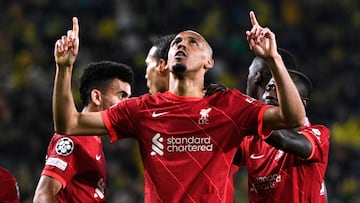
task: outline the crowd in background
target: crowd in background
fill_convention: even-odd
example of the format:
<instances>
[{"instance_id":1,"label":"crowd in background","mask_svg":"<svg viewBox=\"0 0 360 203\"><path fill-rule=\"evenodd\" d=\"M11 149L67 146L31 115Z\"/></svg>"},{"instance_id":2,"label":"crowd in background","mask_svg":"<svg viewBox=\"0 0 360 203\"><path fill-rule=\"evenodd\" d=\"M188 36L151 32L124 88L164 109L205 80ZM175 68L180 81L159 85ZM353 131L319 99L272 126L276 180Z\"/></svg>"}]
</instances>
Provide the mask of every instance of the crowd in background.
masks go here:
<instances>
[{"instance_id":1,"label":"crowd in background","mask_svg":"<svg viewBox=\"0 0 360 203\"><path fill-rule=\"evenodd\" d=\"M332 140L326 177L329 203L360 202L360 104L358 100L360 96L360 48L360 38L357 36L360 30L360 2L355 0L311 0L277 0L273 1L257 0L247 1L183 0L174 1L154 0L143 1L139 0L68 0L58 1L36 0L1 0L0 6L0 164L13 172L19 183L22 202L30 202L43 166L47 146L53 134L51 103L55 69L53 53L54 43L67 29L71 29L71 16L78 16L80 26L80 53L75 65L75 71L73 84L75 97L78 103L78 77L84 65L92 61L111 60L125 63L131 66L136 74L133 95L138 96L147 92L145 77L145 59L147 52L151 46L150 41L154 36L173 33L188 29L196 30L208 39L214 50L215 67L207 73L206 83L215 82L222 83L229 87L245 90L247 73L253 54L248 47L244 32L251 26L248 14L250 10L254 10L260 23L270 27L276 34L278 46L291 51L298 58L298 69L308 75L313 83L312 101L307 110L311 122L327 125L332 131ZM104 148L107 156L109 173L109 202L142 202L143 190L142 168L136 142L130 139L111 144L106 139ZM236 202L246 202L246 173L242 171L235 176Z\"/></svg>"}]
</instances>

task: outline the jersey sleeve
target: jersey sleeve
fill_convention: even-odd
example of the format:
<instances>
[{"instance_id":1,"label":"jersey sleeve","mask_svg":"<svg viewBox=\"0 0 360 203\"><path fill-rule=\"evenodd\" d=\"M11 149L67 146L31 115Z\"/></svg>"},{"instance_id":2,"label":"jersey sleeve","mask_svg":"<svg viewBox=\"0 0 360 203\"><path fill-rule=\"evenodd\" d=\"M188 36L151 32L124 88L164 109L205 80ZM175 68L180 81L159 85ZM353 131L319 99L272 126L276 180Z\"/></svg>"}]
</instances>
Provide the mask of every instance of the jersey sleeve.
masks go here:
<instances>
[{"instance_id":1,"label":"jersey sleeve","mask_svg":"<svg viewBox=\"0 0 360 203\"><path fill-rule=\"evenodd\" d=\"M57 180L62 184L63 188L67 187L66 186L76 173L77 166L74 164L79 163L78 159L81 159L82 150L83 146L77 140L70 136L66 136L68 137L57 135L55 134L49 144L46 157L45 165L41 174L42 175L49 176Z\"/></svg>"},{"instance_id":2,"label":"jersey sleeve","mask_svg":"<svg viewBox=\"0 0 360 203\"><path fill-rule=\"evenodd\" d=\"M312 146L312 150L313 148L311 155L305 160L320 162L328 159L328 154L330 142L330 130L326 127L322 125L313 125L309 127L305 127L300 130L299 133L303 134L310 142Z\"/></svg>"},{"instance_id":3,"label":"jersey sleeve","mask_svg":"<svg viewBox=\"0 0 360 203\"><path fill-rule=\"evenodd\" d=\"M264 140L266 139L272 134L273 130L265 128L263 128L263 117L266 109L269 108L269 105L266 105L262 107L258 115L258 131L257 131L259 136Z\"/></svg>"},{"instance_id":4,"label":"jersey sleeve","mask_svg":"<svg viewBox=\"0 0 360 203\"><path fill-rule=\"evenodd\" d=\"M0 201L3 202L19 202L19 191L17 182L14 176L6 169L0 167L0 179L1 177L0 186L1 190L0 191Z\"/></svg>"},{"instance_id":5,"label":"jersey sleeve","mask_svg":"<svg viewBox=\"0 0 360 203\"><path fill-rule=\"evenodd\" d=\"M248 140L246 136L241 143L239 149L237 149L241 152L241 156L239 157L240 161L238 164L240 166L245 166L247 165L246 160L247 153L246 149L248 148L246 148L247 140Z\"/></svg>"},{"instance_id":6,"label":"jersey sleeve","mask_svg":"<svg viewBox=\"0 0 360 203\"><path fill-rule=\"evenodd\" d=\"M266 110L270 106L263 103L259 101L244 94L237 90L233 90L234 96L231 98L229 106L235 107L237 108L232 108L232 111L237 114L237 122L241 130L243 130L246 135L254 135L256 134L263 138L269 136L273 130L263 128L263 117Z\"/></svg>"},{"instance_id":7,"label":"jersey sleeve","mask_svg":"<svg viewBox=\"0 0 360 203\"><path fill-rule=\"evenodd\" d=\"M131 137L132 135L131 131L132 133L136 129L134 123L139 119L135 119L136 111L134 111L136 104L137 106L137 101L134 99L129 99L103 111L101 113L102 118L107 129L109 133L109 137L111 142L113 142L123 138Z\"/></svg>"}]
</instances>

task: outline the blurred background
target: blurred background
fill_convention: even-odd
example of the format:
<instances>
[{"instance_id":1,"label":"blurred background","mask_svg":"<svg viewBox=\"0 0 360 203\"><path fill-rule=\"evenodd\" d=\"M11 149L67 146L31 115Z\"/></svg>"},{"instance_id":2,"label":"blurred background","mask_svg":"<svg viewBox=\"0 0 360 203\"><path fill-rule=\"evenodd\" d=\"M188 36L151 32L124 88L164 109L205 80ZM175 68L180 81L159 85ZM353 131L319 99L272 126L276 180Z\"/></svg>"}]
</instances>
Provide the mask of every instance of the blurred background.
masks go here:
<instances>
[{"instance_id":1,"label":"blurred background","mask_svg":"<svg viewBox=\"0 0 360 203\"><path fill-rule=\"evenodd\" d=\"M70 29L72 16L78 16L80 25L80 53L75 65L74 81L73 85L75 97L79 103L77 91L79 75L86 64L93 61L110 60L126 63L132 67L137 75L132 94L138 96L147 92L145 78L145 57L151 45L150 40L155 36L177 32L187 29L193 29L204 35L214 49L215 66L206 77L206 82L220 82L230 87L245 91L248 67L254 54L248 49L245 33L251 26L248 14L250 10L254 10L261 25L270 27L276 34L278 46L287 49L298 58L298 69L310 77L314 86L312 100L308 109L308 116L312 122L326 125L331 129L332 135L329 163L325 179L330 203L360 202L360 62L360 39L357 35L360 31L360 0L276 0L272 1L258 0L247 1L183 0L176 1L156 0L66 0L58 1L36 0L1 0L0 7L0 157L0 164L13 172L19 183L21 195L21 202L31 202L43 165L47 146L53 134L51 103L52 91L55 69L53 53L54 42ZM109 170L108 195L109 202L137 203L143 200L143 183L141 165L138 157L137 144L132 140L126 140L111 144L104 138L104 147L107 157ZM246 173L241 171L235 176L236 203L246 202Z\"/></svg>"}]
</instances>

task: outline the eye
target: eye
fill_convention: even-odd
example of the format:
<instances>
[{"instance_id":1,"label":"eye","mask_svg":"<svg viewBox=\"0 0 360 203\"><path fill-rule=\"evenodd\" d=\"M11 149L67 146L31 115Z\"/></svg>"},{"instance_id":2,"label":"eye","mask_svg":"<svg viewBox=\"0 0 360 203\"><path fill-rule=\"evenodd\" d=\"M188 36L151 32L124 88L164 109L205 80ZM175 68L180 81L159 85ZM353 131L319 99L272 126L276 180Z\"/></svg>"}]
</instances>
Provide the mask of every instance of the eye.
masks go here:
<instances>
[{"instance_id":1,"label":"eye","mask_svg":"<svg viewBox=\"0 0 360 203\"><path fill-rule=\"evenodd\" d=\"M173 46L181 42L182 40L182 39L178 37L179 38L176 38L172 41L171 46Z\"/></svg>"},{"instance_id":2,"label":"eye","mask_svg":"<svg viewBox=\"0 0 360 203\"><path fill-rule=\"evenodd\" d=\"M267 86L266 84L265 91L269 91L277 89L276 88L275 84L268 84Z\"/></svg>"},{"instance_id":3,"label":"eye","mask_svg":"<svg viewBox=\"0 0 360 203\"><path fill-rule=\"evenodd\" d=\"M118 97L121 99L125 99L129 97L128 93L124 92L126 91L122 91L118 93Z\"/></svg>"},{"instance_id":4,"label":"eye","mask_svg":"<svg viewBox=\"0 0 360 203\"><path fill-rule=\"evenodd\" d=\"M197 44L197 41L195 39L191 39L190 42L190 44Z\"/></svg>"}]
</instances>

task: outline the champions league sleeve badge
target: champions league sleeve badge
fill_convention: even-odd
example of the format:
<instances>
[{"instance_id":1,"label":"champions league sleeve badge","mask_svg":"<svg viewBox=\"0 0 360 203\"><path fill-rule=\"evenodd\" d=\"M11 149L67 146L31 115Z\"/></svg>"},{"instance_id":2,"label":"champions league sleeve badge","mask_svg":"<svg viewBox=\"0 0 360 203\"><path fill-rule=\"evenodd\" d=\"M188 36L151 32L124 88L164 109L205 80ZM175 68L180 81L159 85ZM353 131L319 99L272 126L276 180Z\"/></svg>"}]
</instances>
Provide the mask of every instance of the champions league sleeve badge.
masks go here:
<instances>
[{"instance_id":1,"label":"champions league sleeve badge","mask_svg":"<svg viewBox=\"0 0 360 203\"><path fill-rule=\"evenodd\" d=\"M72 153L73 149L74 149L74 145L73 141L69 138L68 137L64 137L64 138L59 139L56 145L56 153L59 155L63 156L67 156Z\"/></svg>"}]
</instances>

